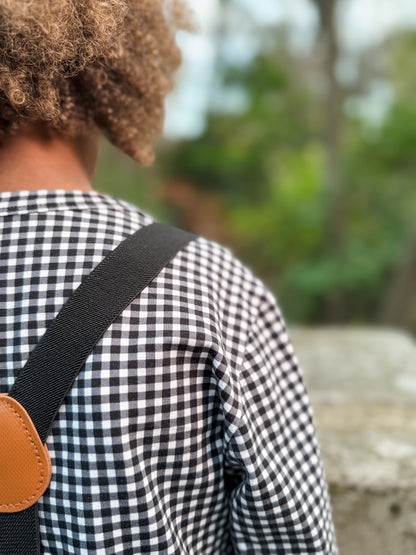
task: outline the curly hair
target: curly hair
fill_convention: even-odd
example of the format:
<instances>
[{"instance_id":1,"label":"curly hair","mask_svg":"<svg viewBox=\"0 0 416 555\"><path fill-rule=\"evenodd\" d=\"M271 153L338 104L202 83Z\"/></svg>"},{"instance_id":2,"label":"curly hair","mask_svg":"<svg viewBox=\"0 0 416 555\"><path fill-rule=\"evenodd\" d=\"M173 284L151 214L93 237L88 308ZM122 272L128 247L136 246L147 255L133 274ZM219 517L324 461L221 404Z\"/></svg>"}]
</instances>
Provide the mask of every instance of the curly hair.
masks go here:
<instances>
[{"instance_id":1,"label":"curly hair","mask_svg":"<svg viewBox=\"0 0 416 555\"><path fill-rule=\"evenodd\" d=\"M174 73L181 61L181 54L175 40L175 30L193 28L190 12L180 0L28 0L0 0L0 143L26 125L41 124L52 134L75 136L93 129L100 129L110 142L137 161L145 165L151 164L154 158L153 145L161 133L164 116L164 97L173 86Z\"/></svg>"}]
</instances>

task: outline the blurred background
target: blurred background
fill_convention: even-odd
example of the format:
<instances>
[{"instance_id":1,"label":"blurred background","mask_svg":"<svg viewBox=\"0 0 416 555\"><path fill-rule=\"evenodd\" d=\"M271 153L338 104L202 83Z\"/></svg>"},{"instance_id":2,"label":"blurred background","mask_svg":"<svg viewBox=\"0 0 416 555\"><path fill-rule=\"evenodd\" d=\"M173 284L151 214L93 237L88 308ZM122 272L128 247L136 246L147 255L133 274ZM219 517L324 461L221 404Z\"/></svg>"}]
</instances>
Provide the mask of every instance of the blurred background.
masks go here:
<instances>
[{"instance_id":1,"label":"blurred background","mask_svg":"<svg viewBox=\"0 0 416 555\"><path fill-rule=\"evenodd\" d=\"M157 149L157 160L154 168L141 168L105 143L96 183L97 189L135 203L158 218L186 227L229 246L276 293L288 322L316 323L390 324L416 332L416 295L412 294L416 279L416 171L416 8L414 0L189 0L200 24L199 34L178 33L184 59L176 90L168 99L164 137Z\"/></svg>"},{"instance_id":2,"label":"blurred background","mask_svg":"<svg viewBox=\"0 0 416 555\"><path fill-rule=\"evenodd\" d=\"M328 480L341 555L415 555L416 549L416 270L416 5L414 0L188 0L200 23L199 34L178 33L184 60L175 91L168 97L164 136L158 146L156 165L144 169L103 142L95 188L131 202L156 217L228 245L275 293L289 327L291 338L301 363L312 404Z\"/></svg>"}]
</instances>

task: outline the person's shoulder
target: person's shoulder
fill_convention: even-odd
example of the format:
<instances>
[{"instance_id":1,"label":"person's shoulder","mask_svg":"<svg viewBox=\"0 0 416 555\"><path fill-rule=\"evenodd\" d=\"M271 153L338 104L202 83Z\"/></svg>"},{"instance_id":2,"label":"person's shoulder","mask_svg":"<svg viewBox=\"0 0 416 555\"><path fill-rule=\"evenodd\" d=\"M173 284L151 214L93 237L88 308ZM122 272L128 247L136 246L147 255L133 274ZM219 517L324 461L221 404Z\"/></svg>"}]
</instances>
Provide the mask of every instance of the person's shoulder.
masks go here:
<instances>
[{"instance_id":1,"label":"person's shoulder","mask_svg":"<svg viewBox=\"0 0 416 555\"><path fill-rule=\"evenodd\" d=\"M216 241L208 239L202 236L198 236L191 246L190 249L198 260L199 270L200 273L205 270L207 276L218 282L222 287L228 283L233 288L233 292L238 291L247 296L257 298L262 297L268 289L250 266L236 255L233 248L229 245L222 244Z\"/></svg>"},{"instance_id":2,"label":"person's shoulder","mask_svg":"<svg viewBox=\"0 0 416 555\"><path fill-rule=\"evenodd\" d=\"M241 324L254 320L262 305L276 303L275 296L247 263L239 258L232 247L197 234L186 246L178 252L172 261L168 273L172 272L172 278L177 280L195 301L204 306L210 304L217 312L219 318L229 320L233 318L238 319ZM158 221L157 219L142 209L124 200L112 198L109 202L117 211L123 212L123 216L131 221L136 221L139 226L149 225Z\"/></svg>"},{"instance_id":3,"label":"person's shoulder","mask_svg":"<svg viewBox=\"0 0 416 555\"><path fill-rule=\"evenodd\" d=\"M234 329L241 331L242 337L246 335L265 306L272 307L278 310L276 297L250 266L236 255L232 247L219 243L199 235L195 240L190 242L183 252L179 254L176 260L177 265L183 267L183 276L187 283L192 283L196 289L202 292L212 305L217 313L217 320Z\"/></svg>"}]
</instances>

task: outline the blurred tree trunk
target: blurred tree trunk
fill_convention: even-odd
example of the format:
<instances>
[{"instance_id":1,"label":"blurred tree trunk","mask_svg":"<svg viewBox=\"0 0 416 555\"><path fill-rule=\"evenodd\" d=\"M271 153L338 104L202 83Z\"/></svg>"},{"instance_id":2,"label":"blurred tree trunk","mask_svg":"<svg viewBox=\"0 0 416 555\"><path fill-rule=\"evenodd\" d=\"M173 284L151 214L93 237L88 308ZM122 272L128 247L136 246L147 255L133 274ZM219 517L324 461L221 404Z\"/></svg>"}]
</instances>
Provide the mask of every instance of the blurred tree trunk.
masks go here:
<instances>
[{"instance_id":1,"label":"blurred tree trunk","mask_svg":"<svg viewBox=\"0 0 416 555\"><path fill-rule=\"evenodd\" d=\"M218 0L218 10L214 28L212 32L212 39L215 46L215 51L213 63L214 69L214 82L210 92L210 108L212 109L215 105L218 92L222 85L223 74L225 67L223 55L225 49L224 47L227 37L229 24L228 17L228 9L230 4L230 0Z\"/></svg>"},{"instance_id":2,"label":"blurred tree trunk","mask_svg":"<svg viewBox=\"0 0 416 555\"><path fill-rule=\"evenodd\" d=\"M327 223L327 238L329 248L337 258L342 254L344 247L344 197L343 190L344 186L341 162L341 143L343 132L343 103L345 92L337 77L337 65L340 53L340 49L336 18L337 0L313 0L319 14L320 30L318 39L323 59L323 75L326 89L323 98L323 120L325 121L324 140L327 155L326 168L326 175L328 200ZM340 290L329 295L326 309L328 320L333 321L339 321L344 319L346 310L345 296Z\"/></svg>"},{"instance_id":3,"label":"blurred tree trunk","mask_svg":"<svg viewBox=\"0 0 416 555\"><path fill-rule=\"evenodd\" d=\"M408 328L416 328L416 297L415 293L416 283L416 226L414 226L409 236L406 247L402 263L395 274L390 287L387 293L381 316L382 323L399 327Z\"/></svg>"}]
</instances>

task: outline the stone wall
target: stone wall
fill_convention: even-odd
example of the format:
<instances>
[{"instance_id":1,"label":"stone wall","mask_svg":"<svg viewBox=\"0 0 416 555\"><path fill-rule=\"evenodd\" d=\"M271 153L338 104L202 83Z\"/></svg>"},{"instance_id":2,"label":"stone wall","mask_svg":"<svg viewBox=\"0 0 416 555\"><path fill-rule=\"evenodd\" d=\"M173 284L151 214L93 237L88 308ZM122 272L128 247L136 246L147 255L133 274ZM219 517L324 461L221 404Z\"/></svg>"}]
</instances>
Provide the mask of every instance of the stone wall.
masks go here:
<instances>
[{"instance_id":1,"label":"stone wall","mask_svg":"<svg viewBox=\"0 0 416 555\"><path fill-rule=\"evenodd\" d=\"M394 330L357 328L291 328L290 335L302 367L312 406L330 491L340 555L416 555L416 345L410 337Z\"/></svg>"}]
</instances>

